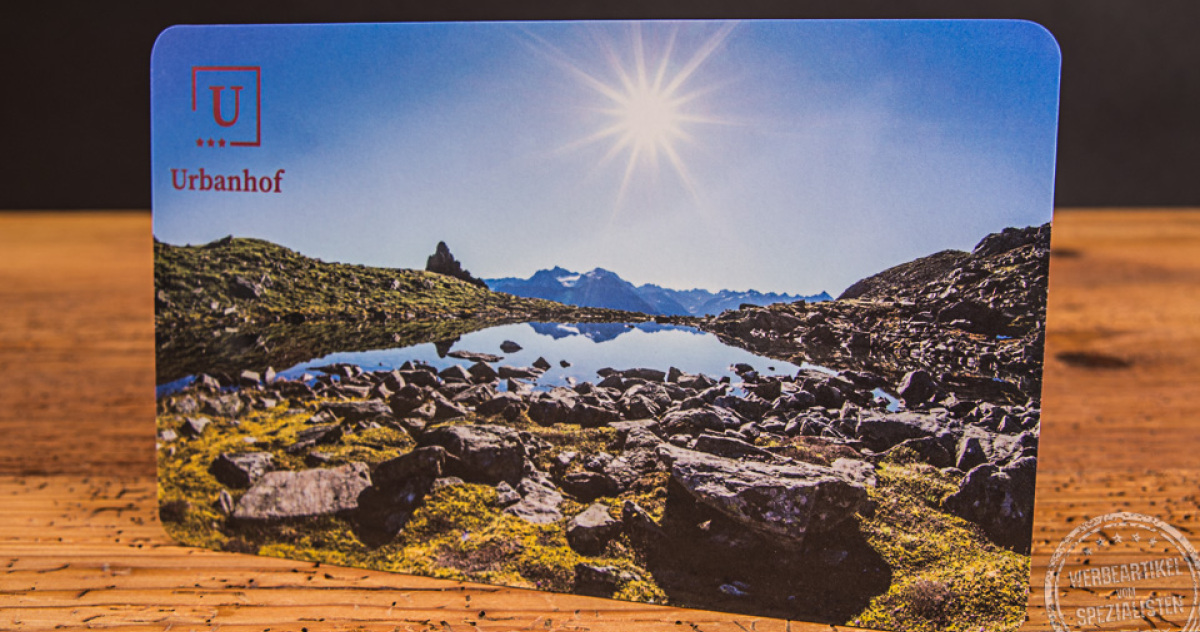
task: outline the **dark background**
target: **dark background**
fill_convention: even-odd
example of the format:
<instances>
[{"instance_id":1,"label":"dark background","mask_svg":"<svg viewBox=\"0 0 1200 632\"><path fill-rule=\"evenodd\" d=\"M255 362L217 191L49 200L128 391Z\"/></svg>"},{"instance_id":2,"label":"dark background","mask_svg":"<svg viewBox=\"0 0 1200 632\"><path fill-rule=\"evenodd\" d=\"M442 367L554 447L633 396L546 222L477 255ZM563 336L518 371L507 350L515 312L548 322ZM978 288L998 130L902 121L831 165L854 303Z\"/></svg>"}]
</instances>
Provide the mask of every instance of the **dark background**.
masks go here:
<instances>
[{"instance_id":1,"label":"dark background","mask_svg":"<svg viewBox=\"0 0 1200 632\"><path fill-rule=\"evenodd\" d=\"M1200 206L1200 82L1195 67L1200 58L1200 2L1189 0L860 0L781 1L653 0L641 2L546 0L429 2L365 0L127 2L50 0L16 8L6 3L0 31L3 65L0 107L3 159L0 209L112 208L141 209L150 208L149 113L149 54L157 33L171 24L276 22L680 18L1021 18L1044 24L1057 38L1064 54L1056 194L1056 206Z\"/></svg>"}]
</instances>

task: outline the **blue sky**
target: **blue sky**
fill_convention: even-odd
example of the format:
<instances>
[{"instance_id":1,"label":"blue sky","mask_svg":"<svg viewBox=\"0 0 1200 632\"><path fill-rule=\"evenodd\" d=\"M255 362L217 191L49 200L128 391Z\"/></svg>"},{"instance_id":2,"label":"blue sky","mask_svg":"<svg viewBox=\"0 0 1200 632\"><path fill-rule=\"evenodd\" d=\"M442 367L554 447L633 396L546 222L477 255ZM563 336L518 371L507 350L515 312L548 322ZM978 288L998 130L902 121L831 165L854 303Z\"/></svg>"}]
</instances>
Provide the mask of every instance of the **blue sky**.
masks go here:
<instances>
[{"instance_id":1,"label":"blue sky","mask_svg":"<svg viewBox=\"0 0 1200 632\"><path fill-rule=\"evenodd\" d=\"M988 232L1050 221L1060 60L1056 43L1039 25L1015 21L748 21L744 22L471 23L253 27L174 27L159 38L152 61L154 235L169 244L204 243L229 234L267 239L328 261L420 269L442 239L471 272L481 277L522 276L557 265L580 271L603 266L638 284L836 294L860 277L947 248L969 249ZM192 110L192 66L259 66L262 80L261 147L196 147L213 129L210 94L200 86L197 111ZM176 191L171 168L215 174L285 172L280 194Z\"/></svg>"}]
</instances>

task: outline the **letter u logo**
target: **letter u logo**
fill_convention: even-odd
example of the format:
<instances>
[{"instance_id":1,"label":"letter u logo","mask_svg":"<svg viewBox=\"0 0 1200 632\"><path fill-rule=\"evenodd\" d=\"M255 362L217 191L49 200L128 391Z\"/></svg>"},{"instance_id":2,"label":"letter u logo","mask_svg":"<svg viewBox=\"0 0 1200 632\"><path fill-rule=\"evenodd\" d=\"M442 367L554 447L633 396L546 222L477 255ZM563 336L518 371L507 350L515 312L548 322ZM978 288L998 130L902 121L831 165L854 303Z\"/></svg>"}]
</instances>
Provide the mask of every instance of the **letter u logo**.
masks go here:
<instances>
[{"instance_id":1,"label":"letter u logo","mask_svg":"<svg viewBox=\"0 0 1200 632\"><path fill-rule=\"evenodd\" d=\"M233 91L235 102L233 118L229 120L224 119L222 115L221 98L221 94L226 86L208 86L213 95L213 114L215 122L222 127L230 127L237 123L240 113L240 92L244 86L230 86L229 89Z\"/></svg>"}]
</instances>

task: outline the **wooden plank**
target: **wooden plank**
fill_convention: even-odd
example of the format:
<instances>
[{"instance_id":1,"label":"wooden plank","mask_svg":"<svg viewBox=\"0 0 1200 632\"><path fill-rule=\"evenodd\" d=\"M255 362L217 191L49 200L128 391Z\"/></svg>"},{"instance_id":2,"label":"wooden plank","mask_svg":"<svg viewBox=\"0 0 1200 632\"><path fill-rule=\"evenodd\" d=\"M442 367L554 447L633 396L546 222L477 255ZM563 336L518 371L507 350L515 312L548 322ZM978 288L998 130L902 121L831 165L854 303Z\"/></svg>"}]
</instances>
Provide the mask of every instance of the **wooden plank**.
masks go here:
<instances>
[{"instance_id":1,"label":"wooden plank","mask_svg":"<svg viewBox=\"0 0 1200 632\"><path fill-rule=\"evenodd\" d=\"M0 387L0 436L5 437L5 447L0 447L0 474L39 473L101 473L120 476L153 476L153 343L152 258L150 219L147 213L0 213L0 366L6 367Z\"/></svg>"},{"instance_id":2,"label":"wooden plank","mask_svg":"<svg viewBox=\"0 0 1200 632\"><path fill-rule=\"evenodd\" d=\"M1041 469L1142 471L1176 468L1200 471L1200 433L1196 432L1195 410L1200 401L1200 320L1200 214L1187 210L1134 212L1060 211L1055 215L1048 317L1041 458Z\"/></svg>"},{"instance_id":3,"label":"wooden plank","mask_svg":"<svg viewBox=\"0 0 1200 632\"><path fill-rule=\"evenodd\" d=\"M153 450L153 347L149 217L143 214L0 214L0 361L6 369L0 392L0 592L0 629L104 628L113 629L334 630L830 630L820 626L472 584L179 547L170 542L157 521ZM1200 213L1185 211L1065 211L1055 218L1042 437L1028 630L1047 630L1041 586L1051 552L1072 529L1093 517L1120 509L1164 519L1194 541L1200 537L1200 442L1194 415L1200 396Z\"/></svg>"}]
</instances>

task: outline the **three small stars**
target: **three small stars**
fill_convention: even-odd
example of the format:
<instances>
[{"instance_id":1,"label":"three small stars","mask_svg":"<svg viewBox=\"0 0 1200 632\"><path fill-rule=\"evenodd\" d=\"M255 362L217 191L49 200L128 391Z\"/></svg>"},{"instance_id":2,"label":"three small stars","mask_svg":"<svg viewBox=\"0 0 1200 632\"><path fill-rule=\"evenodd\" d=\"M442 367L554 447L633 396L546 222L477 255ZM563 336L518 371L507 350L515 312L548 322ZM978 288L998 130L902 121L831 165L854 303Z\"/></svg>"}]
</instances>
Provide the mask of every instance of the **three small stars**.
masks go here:
<instances>
[{"instance_id":1,"label":"three small stars","mask_svg":"<svg viewBox=\"0 0 1200 632\"><path fill-rule=\"evenodd\" d=\"M210 138L206 140L201 138L196 140L196 147L202 147L206 145L210 147L218 146L223 148L227 145L225 139L220 139L214 142L214 139Z\"/></svg>"}]
</instances>

